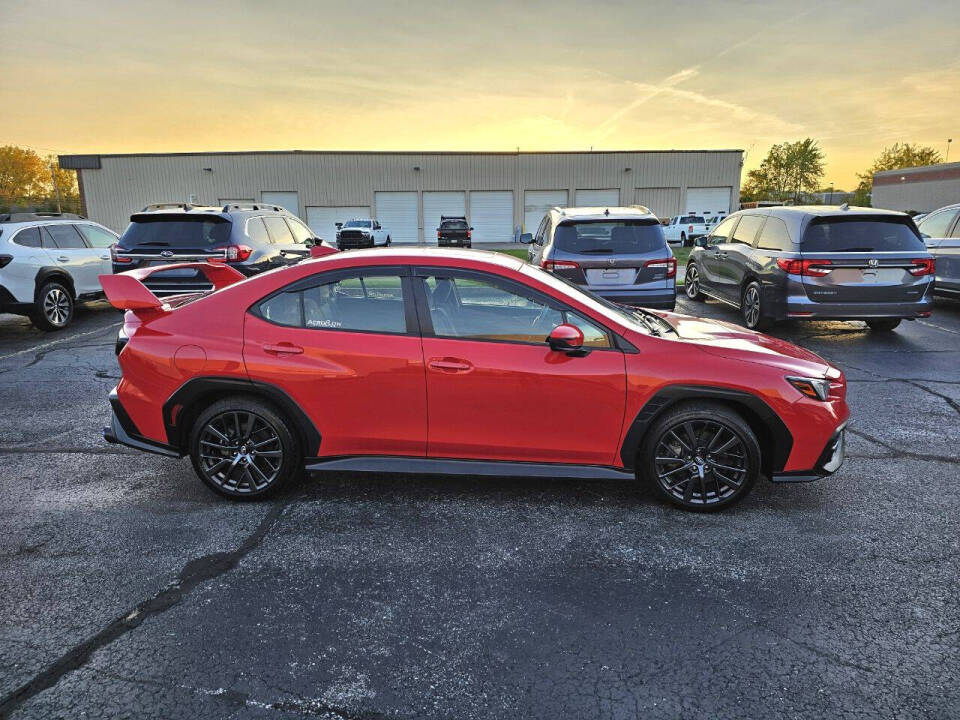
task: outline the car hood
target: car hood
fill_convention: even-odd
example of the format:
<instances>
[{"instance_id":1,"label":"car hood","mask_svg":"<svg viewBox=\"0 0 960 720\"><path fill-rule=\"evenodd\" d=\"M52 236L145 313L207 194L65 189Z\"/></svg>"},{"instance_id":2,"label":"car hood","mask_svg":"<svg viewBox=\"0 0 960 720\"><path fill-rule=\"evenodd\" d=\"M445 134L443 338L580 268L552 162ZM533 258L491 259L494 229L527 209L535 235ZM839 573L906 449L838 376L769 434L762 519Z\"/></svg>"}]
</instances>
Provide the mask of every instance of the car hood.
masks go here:
<instances>
[{"instance_id":1,"label":"car hood","mask_svg":"<svg viewBox=\"0 0 960 720\"><path fill-rule=\"evenodd\" d=\"M832 366L815 353L786 341L721 321L671 313L657 313L668 321L676 330L680 340L696 344L704 352L722 357L766 364L774 362L793 372L825 376Z\"/></svg>"}]
</instances>

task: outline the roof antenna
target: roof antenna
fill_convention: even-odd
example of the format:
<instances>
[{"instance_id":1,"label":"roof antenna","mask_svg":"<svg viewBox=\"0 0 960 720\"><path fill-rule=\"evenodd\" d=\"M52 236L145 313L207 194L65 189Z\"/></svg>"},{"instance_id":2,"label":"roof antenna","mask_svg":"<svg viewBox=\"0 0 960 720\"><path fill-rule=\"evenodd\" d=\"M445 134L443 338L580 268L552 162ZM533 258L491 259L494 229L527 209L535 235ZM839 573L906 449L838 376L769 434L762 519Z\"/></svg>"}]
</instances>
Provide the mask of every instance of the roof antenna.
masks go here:
<instances>
[{"instance_id":1,"label":"roof antenna","mask_svg":"<svg viewBox=\"0 0 960 720\"><path fill-rule=\"evenodd\" d=\"M842 211L847 211L849 210L849 206L847 202L845 202L838 208Z\"/></svg>"},{"instance_id":2,"label":"roof antenna","mask_svg":"<svg viewBox=\"0 0 960 720\"><path fill-rule=\"evenodd\" d=\"M606 216L609 216L610 213L609 208L606 208L604 212L605 217Z\"/></svg>"}]
</instances>

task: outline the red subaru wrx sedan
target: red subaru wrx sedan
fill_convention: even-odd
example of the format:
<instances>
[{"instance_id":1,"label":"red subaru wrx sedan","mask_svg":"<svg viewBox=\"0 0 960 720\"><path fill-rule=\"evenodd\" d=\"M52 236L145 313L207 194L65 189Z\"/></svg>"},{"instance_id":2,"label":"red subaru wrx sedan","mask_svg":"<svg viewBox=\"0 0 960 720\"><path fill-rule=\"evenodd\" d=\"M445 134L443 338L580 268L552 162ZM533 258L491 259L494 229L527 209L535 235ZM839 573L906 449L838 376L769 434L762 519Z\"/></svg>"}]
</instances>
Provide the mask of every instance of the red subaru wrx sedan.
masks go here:
<instances>
[{"instance_id":1,"label":"red subaru wrx sedan","mask_svg":"<svg viewBox=\"0 0 960 720\"><path fill-rule=\"evenodd\" d=\"M334 470L554 477L641 478L668 500L688 510L716 510L741 500L761 474L774 481L797 482L830 475L842 464L847 411L844 374L806 349L726 323L614 305L534 266L505 255L477 251L393 248L331 255L247 279L224 265L198 264L214 286L213 292L156 299L141 282L159 267L100 277L110 302L127 311L117 346L123 376L110 398L114 415L105 440L172 457L190 455L197 474L214 491L233 498L259 498L275 491L306 471Z\"/></svg>"}]
</instances>

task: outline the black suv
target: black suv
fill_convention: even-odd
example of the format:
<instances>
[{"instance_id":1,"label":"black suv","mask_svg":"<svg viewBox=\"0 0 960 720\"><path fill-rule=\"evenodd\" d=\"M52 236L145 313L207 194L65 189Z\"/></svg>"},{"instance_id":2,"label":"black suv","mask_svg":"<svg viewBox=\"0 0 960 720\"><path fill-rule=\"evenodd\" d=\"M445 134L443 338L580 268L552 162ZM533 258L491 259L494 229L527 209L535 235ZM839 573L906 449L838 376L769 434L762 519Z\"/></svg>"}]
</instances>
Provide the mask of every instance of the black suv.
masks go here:
<instances>
[{"instance_id":1,"label":"black suv","mask_svg":"<svg viewBox=\"0 0 960 720\"><path fill-rule=\"evenodd\" d=\"M267 204L227 205L220 207L198 206L185 203L163 203L148 206L131 217L131 222L112 250L113 272L118 273L142 267L211 260L224 262L247 276L284 265L292 264L309 256L311 246L322 242L309 227L282 207ZM212 286L203 274L189 268L152 274L144 283L157 296L210 290Z\"/></svg>"},{"instance_id":2,"label":"black suv","mask_svg":"<svg viewBox=\"0 0 960 720\"><path fill-rule=\"evenodd\" d=\"M747 328L760 330L774 321L788 318L820 320L864 320L872 330L890 331L902 321L931 315L935 263L910 217L900 212L842 206L778 207L743 210L727 217L700 239L689 257L684 286L689 299L698 300L706 295L740 308Z\"/></svg>"},{"instance_id":3,"label":"black suv","mask_svg":"<svg viewBox=\"0 0 960 720\"><path fill-rule=\"evenodd\" d=\"M473 246L471 238L473 228L469 226L465 216L441 216L441 221L440 226L437 230L437 238L439 246L460 246L469 248Z\"/></svg>"}]
</instances>

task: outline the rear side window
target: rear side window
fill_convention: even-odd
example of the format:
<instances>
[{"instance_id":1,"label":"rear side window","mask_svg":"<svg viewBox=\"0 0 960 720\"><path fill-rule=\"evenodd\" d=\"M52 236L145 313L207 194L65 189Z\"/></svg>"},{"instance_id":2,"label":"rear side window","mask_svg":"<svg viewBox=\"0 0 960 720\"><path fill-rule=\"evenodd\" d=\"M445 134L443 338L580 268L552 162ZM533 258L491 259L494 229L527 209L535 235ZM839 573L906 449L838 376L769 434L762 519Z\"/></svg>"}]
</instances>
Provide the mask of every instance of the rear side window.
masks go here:
<instances>
[{"instance_id":1,"label":"rear side window","mask_svg":"<svg viewBox=\"0 0 960 720\"><path fill-rule=\"evenodd\" d=\"M266 244L270 242L263 219L259 217L254 217L247 220L246 233L252 242L259 244Z\"/></svg>"},{"instance_id":2,"label":"rear side window","mask_svg":"<svg viewBox=\"0 0 960 720\"><path fill-rule=\"evenodd\" d=\"M554 235L554 247L563 252L579 254L643 254L661 250L666 246L661 225L655 221L592 221L560 224L556 229Z\"/></svg>"},{"instance_id":3,"label":"rear side window","mask_svg":"<svg viewBox=\"0 0 960 720\"><path fill-rule=\"evenodd\" d=\"M26 247L30 247L37 248L41 247L41 242L40 231L36 226L22 230L14 236L13 241L17 244Z\"/></svg>"},{"instance_id":4,"label":"rear side window","mask_svg":"<svg viewBox=\"0 0 960 720\"><path fill-rule=\"evenodd\" d=\"M86 244L74 226L65 224L58 225L49 225L44 227L52 241L52 246L57 248L64 249L86 248Z\"/></svg>"},{"instance_id":5,"label":"rear side window","mask_svg":"<svg viewBox=\"0 0 960 720\"><path fill-rule=\"evenodd\" d=\"M227 220L205 216L192 217L134 215L131 223L121 237L119 243L122 247L129 248L140 246L149 246L177 248L195 248L204 249L229 243L232 222Z\"/></svg>"},{"instance_id":6,"label":"rear side window","mask_svg":"<svg viewBox=\"0 0 960 720\"><path fill-rule=\"evenodd\" d=\"M98 248L107 248L116 243L117 239L112 233L102 228L91 225L86 225L82 224L77 226L82 235L84 236L91 247Z\"/></svg>"},{"instance_id":7,"label":"rear side window","mask_svg":"<svg viewBox=\"0 0 960 720\"><path fill-rule=\"evenodd\" d=\"M743 244L752 245L763 222L763 216L747 215L743 216L734 233L732 238L733 242Z\"/></svg>"},{"instance_id":8,"label":"rear side window","mask_svg":"<svg viewBox=\"0 0 960 720\"><path fill-rule=\"evenodd\" d=\"M258 305L260 316L277 324L316 329L369 332L389 334L402 334L407 332L405 309L401 277L391 275L359 275L321 284L299 291L280 293Z\"/></svg>"},{"instance_id":9,"label":"rear side window","mask_svg":"<svg viewBox=\"0 0 960 720\"><path fill-rule=\"evenodd\" d=\"M780 218L774 217L768 217L761 233L757 247L761 249L786 252L792 250L792 244L786 224Z\"/></svg>"},{"instance_id":10,"label":"rear side window","mask_svg":"<svg viewBox=\"0 0 960 720\"><path fill-rule=\"evenodd\" d=\"M898 217L884 218L865 218L861 217L839 218L815 218L806 229L800 249L803 253L826 252L868 252L925 251L926 247L912 226L912 222L903 220Z\"/></svg>"},{"instance_id":11,"label":"rear side window","mask_svg":"<svg viewBox=\"0 0 960 720\"><path fill-rule=\"evenodd\" d=\"M263 221L273 243L278 244L291 244L295 242L292 234L283 217L279 216L274 216L270 217L264 217Z\"/></svg>"}]
</instances>

